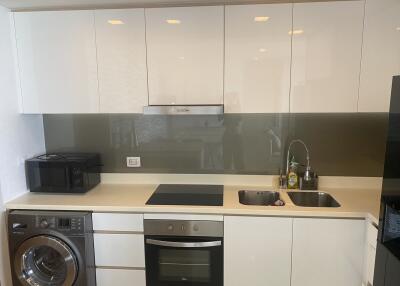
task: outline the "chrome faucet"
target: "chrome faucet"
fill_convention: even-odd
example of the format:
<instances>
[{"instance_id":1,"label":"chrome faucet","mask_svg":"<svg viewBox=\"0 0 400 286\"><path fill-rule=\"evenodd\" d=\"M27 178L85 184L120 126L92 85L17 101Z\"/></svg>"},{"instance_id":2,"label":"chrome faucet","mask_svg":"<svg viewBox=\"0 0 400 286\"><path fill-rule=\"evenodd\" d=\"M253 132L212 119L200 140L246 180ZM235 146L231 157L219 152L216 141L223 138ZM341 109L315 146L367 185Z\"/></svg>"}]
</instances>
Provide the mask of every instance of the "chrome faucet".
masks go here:
<instances>
[{"instance_id":1,"label":"chrome faucet","mask_svg":"<svg viewBox=\"0 0 400 286\"><path fill-rule=\"evenodd\" d=\"M303 145L306 151L306 158L307 162L306 166L306 170L303 177L305 181L309 181L312 179L311 176L311 171L310 160L309 151L306 145L303 141L299 139L295 139L290 142L287 153L286 168L286 176L289 172L289 168L290 152L292 145L296 143Z\"/></svg>"}]
</instances>

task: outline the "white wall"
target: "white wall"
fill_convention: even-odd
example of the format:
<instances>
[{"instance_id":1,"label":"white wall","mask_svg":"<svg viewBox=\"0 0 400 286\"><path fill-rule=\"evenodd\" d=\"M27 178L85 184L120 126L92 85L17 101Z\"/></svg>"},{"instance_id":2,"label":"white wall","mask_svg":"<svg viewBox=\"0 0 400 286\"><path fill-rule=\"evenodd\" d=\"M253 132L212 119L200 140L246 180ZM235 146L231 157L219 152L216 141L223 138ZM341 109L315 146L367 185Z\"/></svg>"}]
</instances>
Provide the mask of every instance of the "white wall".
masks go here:
<instances>
[{"instance_id":1,"label":"white wall","mask_svg":"<svg viewBox=\"0 0 400 286\"><path fill-rule=\"evenodd\" d=\"M5 225L4 220L5 216L4 215L4 208L2 196L1 191L1 180L0 183L0 267L0 279L1 285L11 285L10 280L9 272L7 272L10 268L9 264L7 248L7 236L4 225Z\"/></svg>"},{"instance_id":2,"label":"white wall","mask_svg":"<svg viewBox=\"0 0 400 286\"><path fill-rule=\"evenodd\" d=\"M8 9L0 6L0 210L1 214L0 219L0 277L1 285L11 285L9 276L10 272L8 264L8 257L4 218L4 203L13 198L27 191L26 187L24 171L24 160L36 154L44 152L45 148L43 130L43 123L41 115L20 115L18 112L18 91L16 77L16 72L13 53Z\"/></svg>"}]
</instances>

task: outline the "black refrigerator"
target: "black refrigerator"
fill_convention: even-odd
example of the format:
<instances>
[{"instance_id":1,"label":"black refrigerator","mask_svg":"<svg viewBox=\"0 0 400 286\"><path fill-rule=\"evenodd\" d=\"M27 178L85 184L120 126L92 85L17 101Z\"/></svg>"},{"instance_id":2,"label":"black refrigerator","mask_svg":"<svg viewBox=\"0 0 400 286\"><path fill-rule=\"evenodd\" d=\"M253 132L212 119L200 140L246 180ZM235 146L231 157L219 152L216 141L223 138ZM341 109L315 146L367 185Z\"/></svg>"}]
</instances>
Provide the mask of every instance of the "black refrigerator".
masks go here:
<instances>
[{"instance_id":1,"label":"black refrigerator","mask_svg":"<svg viewBox=\"0 0 400 286\"><path fill-rule=\"evenodd\" d=\"M390 106L388 135L387 137L385 161L380 213L379 224L379 232L376 257L375 267L374 286L400 286L400 76L393 77L392 92Z\"/></svg>"}]
</instances>

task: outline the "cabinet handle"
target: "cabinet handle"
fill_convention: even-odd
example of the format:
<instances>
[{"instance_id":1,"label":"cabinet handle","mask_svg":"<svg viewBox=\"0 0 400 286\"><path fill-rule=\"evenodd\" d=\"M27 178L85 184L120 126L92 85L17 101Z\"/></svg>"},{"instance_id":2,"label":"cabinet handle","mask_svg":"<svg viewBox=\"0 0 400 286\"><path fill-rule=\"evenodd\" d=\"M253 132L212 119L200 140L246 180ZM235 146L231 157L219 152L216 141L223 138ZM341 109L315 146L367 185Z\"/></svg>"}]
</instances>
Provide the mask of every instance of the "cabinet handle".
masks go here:
<instances>
[{"instance_id":1,"label":"cabinet handle","mask_svg":"<svg viewBox=\"0 0 400 286\"><path fill-rule=\"evenodd\" d=\"M185 107L183 108L176 108L176 111L179 112L188 112L191 110L189 108Z\"/></svg>"}]
</instances>

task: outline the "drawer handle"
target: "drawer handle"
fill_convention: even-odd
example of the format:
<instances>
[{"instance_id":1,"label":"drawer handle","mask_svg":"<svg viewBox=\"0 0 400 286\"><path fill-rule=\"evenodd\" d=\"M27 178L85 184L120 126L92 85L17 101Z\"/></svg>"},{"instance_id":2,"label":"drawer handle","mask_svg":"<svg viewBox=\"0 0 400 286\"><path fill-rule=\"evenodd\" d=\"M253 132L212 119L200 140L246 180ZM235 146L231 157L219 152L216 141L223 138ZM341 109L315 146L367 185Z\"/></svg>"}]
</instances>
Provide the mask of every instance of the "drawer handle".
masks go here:
<instances>
[{"instance_id":1,"label":"drawer handle","mask_svg":"<svg viewBox=\"0 0 400 286\"><path fill-rule=\"evenodd\" d=\"M213 247L220 246L222 245L222 241L199 242L179 242L165 241L149 239L146 239L146 243L152 245L181 248L200 248Z\"/></svg>"}]
</instances>

